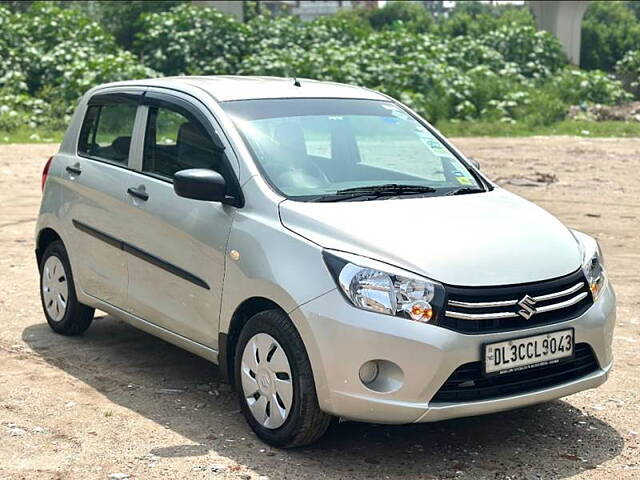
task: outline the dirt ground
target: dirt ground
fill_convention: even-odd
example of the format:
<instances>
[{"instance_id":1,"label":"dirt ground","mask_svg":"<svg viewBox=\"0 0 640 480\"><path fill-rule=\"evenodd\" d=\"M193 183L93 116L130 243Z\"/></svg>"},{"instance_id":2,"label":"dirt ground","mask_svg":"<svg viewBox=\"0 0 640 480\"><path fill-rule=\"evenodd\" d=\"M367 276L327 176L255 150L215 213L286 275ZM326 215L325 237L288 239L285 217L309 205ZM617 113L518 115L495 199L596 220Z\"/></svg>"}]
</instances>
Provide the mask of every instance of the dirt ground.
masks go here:
<instances>
[{"instance_id":1,"label":"dirt ground","mask_svg":"<svg viewBox=\"0 0 640 480\"><path fill-rule=\"evenodd\" d=\"M34 227L40 196L40 173L45 160L58 148L54 145L0 145L0 205L0 333L0 478L5 479L266 479L336 478L347 479L471 479L640 478L640 204L640 139L536 138L518 139L460 139L454 142L466 153L481 162L482 169L507 187L551 211L567 224L599 238L618 297L618 317L614 340L616 363L610 380L602 387L560 400L507 413L428 424L396 426L344 423L333 427L328 436L315 446L293 451L271 449L255 438L240 415L233 393L224 385L217 385L217 369L207 362L103 314L82 338L67 338L53 334L44 321L38 295L37 271L34 259Z\"/></svg>"}]
</instances>

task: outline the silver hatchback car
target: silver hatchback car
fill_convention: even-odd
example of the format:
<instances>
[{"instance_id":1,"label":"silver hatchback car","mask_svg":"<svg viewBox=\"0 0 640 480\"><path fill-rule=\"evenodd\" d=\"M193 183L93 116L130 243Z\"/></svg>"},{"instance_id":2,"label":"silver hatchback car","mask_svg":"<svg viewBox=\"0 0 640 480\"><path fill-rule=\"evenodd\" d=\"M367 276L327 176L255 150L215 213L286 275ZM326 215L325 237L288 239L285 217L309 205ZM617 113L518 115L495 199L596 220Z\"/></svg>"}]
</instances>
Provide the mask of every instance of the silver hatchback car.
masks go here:
<instances>
[{"instance_id":1,"label":"silver hatchback car","mask_svg":"<svg viewBox=\"0 0 640 480\"><path fill-rule=\"evenodd\" d=\"M611 340L615 321L615 295L604 268L602 255L595 239L567 227L540 208L498 187L415 112L385 95L370 90L332 83L267 77L179 77L107 84L93 89L81 99L58 153L46 164L43 174L43 197L36 230L43 310L53 331L68 335L82 334L90 325L96 308L218 364L221 376L234 382L244 416L259 437L274 446L291 447L313 442L326 431L332 417L379 423L411 423L490 413L550 400L603 384L612 366Z\"/></svg>"}]
</instances>

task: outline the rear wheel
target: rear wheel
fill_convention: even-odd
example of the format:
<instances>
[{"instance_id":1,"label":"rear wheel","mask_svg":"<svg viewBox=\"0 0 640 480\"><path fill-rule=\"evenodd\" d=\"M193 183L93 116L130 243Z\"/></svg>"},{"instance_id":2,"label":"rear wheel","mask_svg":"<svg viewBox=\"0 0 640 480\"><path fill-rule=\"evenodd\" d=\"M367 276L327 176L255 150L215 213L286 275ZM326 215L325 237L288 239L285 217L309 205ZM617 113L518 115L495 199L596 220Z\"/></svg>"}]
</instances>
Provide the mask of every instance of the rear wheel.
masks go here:
<instances>
[{"instance_id":1,"label":"rear wheel","mask_svg":"<svg viewBox=\"0 0 640 480\"><path fill-rule=\"evenodd\" d=\"M238 342L235 360L235 380L241 409L247 421L257 435L265 442L278 447L290 448L304 445L314 442L324 434L330 423L331 417L319 408L311 367L301 338L286 314L276 309L255 314L247 323L241 332Z\"/></svg>"},{"instance_id":2,"label":"rear wheel","mask_svg":"<svg viewBox=\"0 0 640 480\"><path fill-rule=\"evenodd\" d=\"M42 304L46 319L52 329L58 333L71 336L80 334L88 329L93 319L94 309L81 304L77 300L73 278L66 250L61 241L54 241L47 247L42 257L40 268L40 291Z\"/></svg>"}]
</instances>

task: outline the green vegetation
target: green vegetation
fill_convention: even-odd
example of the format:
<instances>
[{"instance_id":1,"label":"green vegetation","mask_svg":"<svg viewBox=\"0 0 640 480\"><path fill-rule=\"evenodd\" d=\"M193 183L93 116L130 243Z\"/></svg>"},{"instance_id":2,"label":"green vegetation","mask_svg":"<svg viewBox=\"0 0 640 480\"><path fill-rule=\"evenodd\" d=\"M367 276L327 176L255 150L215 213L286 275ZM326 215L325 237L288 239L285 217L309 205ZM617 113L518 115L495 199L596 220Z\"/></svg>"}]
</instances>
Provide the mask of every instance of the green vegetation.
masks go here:
<instances>
[{"instance_id":1,"label":"green vegetation","mask_svg":"<svg viewBox=\"0 0 640 480\"><path fill-rule=\"evenodd\" d=\"M25 143L61 143L64 134L64 130L52 130L39 127L33 128L26 126L21 126L9 131L0 130L0 144Z\"/></svg>"},{"instance_id":2,"label":"green vegetation","mask_svg":"<svg viewBox=\"0 0 640 480\"><path fill-rule=\"evenodd\" d=\"M582 26L581 64L583 68L612 71L615 64L631 49L638 49L640 45L640 22L630 7L639 2L602 1L590 2L585 15Z\"/></svg>"},{"instance_id":3,"label":"green vegetation","mask_svg":"<svg viewBox=\"0 0 640 480\"><path fill-rule=\"evenodd\" d=\"M25 125L32 128L41 127L56 130L63 129L69 121L68 117L80 95L93 86L105 81L113 81L157 75L157 73L140 63L134 54L119 47L109 33L79 10L61 8L50 3L38 2L33 4L24 12L14 12L0 6L0 58L4 60L0 64L0 132L13 130Z\"/></svg>"},{"instance_id":4,"label":"green vegetation","mask_svg":"<svg viewBox=\"0 0 640 480\"><path fill-rule=\"evenodd\" d=\"M609 137L640 137L640 122L605 121L599 122L564 120L553 124L533 126L525 123L508 124L501 122L453 122L447 121L437 125L438 129L446 136L457 137L513 137L547 135L562 135L581 136L586 138Z\"/></svg>"},{"instance_id":5,"label":"green vegetation","mask_svg":"<svg viewBox=\"0 0 640 480\"><path fill-rule=\"evenodd\" d=\"M528 9L461 1L451 17L436 19L416 2L390 2L382 9L345 12L306 23L289 16L270 17L258 4L246 7L252 18L243 24L213 9L199 7L187 2L0 2L0 142L30 140L35 131L39 139L59 138L80 95L96 84L112 81L168 75L234 74L292 76L336 81L374 88L399 99L448 132L499 132L516 135L539 132L578 133L589 130L590 135L637 134L634 124L586 124L564 120L569 105L596 103L611 105L624 103L637 94L640 65L640 24L635 3L622 2L590 2L583 29L585 63L591 70L581 70L568 66L559 42L547 32L538 32Z\"/></svg>"},{"instance_id":6,"label":"green vegetation","mask_svg":"<svg viewBox=\"0 0 640 480\"><path fill-rule=\"evenodd\" d=\"M617 62L615 68L617 73L624 83L627 90L633 93L638 98L640 98L640 49L635 50L631 50L626 53L622 59Z\"/></svg>"},{"instance_id":7,"label":"green vegetation","mask_svg":"<svg viewBox=\"0 0 640 480\"><path fill-rule=\"evenodd\" d=\"M548 125L534 125L527 123L511 123L484 121L442 121L435 126L446 136L455 137L516 137L546 135L562 135L581 136L587 138L610 137L640 137L640 122L605 121L597 122L584 121L564 120ZM51 131L38 128L34 130L23 127L16 130L4 133L0 132L0 144L25 143L60 143L65 131Z\"/></svg>"}]
</instances>

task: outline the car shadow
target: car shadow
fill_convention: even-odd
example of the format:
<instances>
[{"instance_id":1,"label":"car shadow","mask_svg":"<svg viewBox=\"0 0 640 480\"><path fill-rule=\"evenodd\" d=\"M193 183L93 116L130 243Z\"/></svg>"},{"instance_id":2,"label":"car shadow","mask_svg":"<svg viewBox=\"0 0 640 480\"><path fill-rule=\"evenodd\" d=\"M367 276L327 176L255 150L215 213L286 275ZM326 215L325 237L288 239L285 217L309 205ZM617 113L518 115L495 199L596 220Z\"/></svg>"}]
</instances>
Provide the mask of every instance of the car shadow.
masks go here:
<instances>
[{"instance_id":1,"label":"car shadow","mask_svg":"<svg viewBox=\"0 0 640 480\"><path fill-rule=\"evenodd\" d=\"M64 337L53 333L46 324L35 324L23 330L23 339L43 360L73 376L103 394L112 402L139 414L188 438L192 443L151 449L148 453L165 458L190 457L195 464L213 450L263 475L281 479L286 469L303 469L310 478L453 478L463 474L479 478L565 478L593 468L616 457L623 448L623 439L613 427L599 419L584 413L562 400L503 413L427 424L388 426L347 422L333 425L327 435L315 445L295 450L277 450L262 444L251 432L239 411L235 395L226 384L218 384L218 370L213 364L132 327L110 316L103 316L81 337Z\"/></svg>"}]
</instances>

